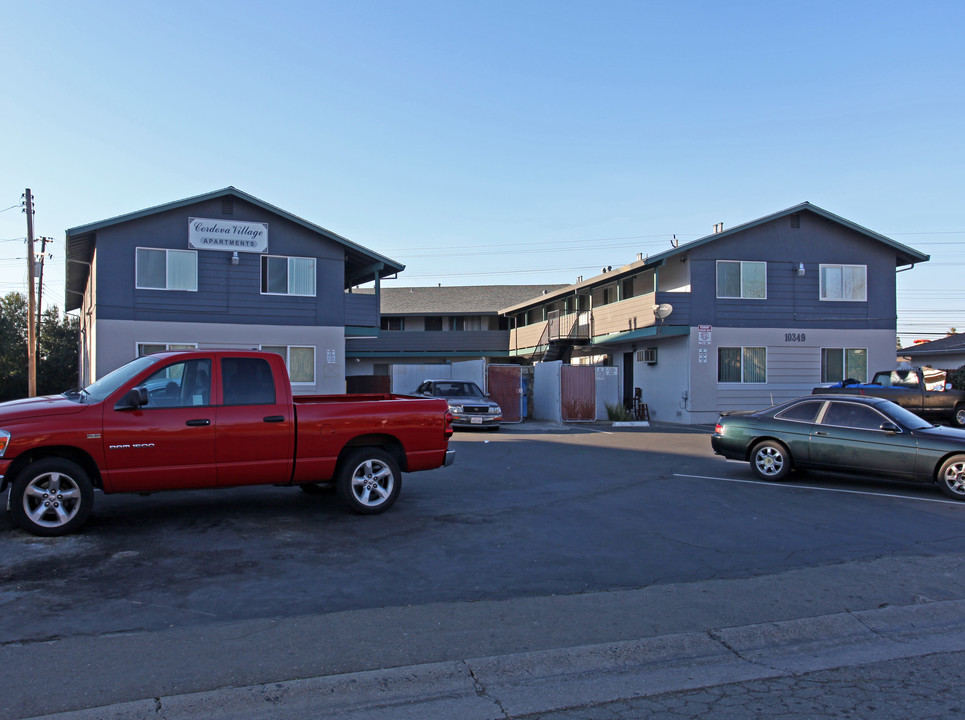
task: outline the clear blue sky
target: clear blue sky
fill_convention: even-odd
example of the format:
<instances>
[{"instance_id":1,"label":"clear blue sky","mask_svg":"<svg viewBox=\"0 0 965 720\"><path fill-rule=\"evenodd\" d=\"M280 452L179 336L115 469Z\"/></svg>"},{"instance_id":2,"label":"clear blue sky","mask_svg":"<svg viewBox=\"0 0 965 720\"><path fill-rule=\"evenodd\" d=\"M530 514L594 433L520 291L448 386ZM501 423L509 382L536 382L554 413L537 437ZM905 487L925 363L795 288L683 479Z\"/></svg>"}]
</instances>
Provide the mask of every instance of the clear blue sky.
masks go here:
<instances>
[{"instance_id":1,"label":"clear blue sky","mask_svg":"<svg viewBox=\"0 0 965 720\"><path fill-rule=\"evenodd\" d=\"M55 238L45 280L45 302L63 306L64 229L232 185L407 265L395 285L565 283L667 248L673 235L685 241L807 201L931 255L933 260L899 276L899 335L905 343L965 326L963 175L965 171L965 2L902 2L536 1L185 2L63 2L2 0L0 58L5 83L0 121L0 210L17 205L26 186L36 194L35 233ZM26 289L25 218L18 208L0 212L0 292Z\"/></svg>"}]
</instances>

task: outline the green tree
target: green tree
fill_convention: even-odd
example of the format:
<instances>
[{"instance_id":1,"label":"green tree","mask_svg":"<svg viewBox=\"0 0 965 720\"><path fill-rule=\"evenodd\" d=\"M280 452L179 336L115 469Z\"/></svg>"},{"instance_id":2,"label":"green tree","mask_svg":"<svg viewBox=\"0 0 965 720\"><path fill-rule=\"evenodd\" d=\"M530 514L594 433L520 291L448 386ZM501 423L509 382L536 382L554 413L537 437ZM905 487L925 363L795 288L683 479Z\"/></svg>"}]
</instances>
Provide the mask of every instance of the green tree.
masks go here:
<instances>
[{"instance_id":1,"label":"green tree","mask_svg":"<svg viewBox=\"0 0 965 720\"><path fill-rule=\"evenodd\" d=\"M78 374L79 323L76 318L61 315L56 307L48 308L42 315L37 362L37 394L55 394L76 387ZM27 311L27 300L21 293L9 293L0 299L0 402L28 396Z\"/></svg>"},{"instance_id":2,"label":"green tree","mask_svg":"<svg viewBox=\"0 0 965 720\"><path fill-rule=\"evenodd\" d=\"M965 389L965 366L962 366L948 374L946 380L952 384L954 389L960 390Z\"/></svg>"},{"instance_id":3,"label":"green tree","mask_svg":"<svg viewBox=\"0 0 965 720\"><path fill-rule=\"evenodd\" d=\"M4 401L24 397L28 395L28 369L26 321L27 313L27 303L23 295L16 293L10 293L0 299L0 401Z\"/></svg>"},{"instance_id":4,"label":"green tree","mask_svg":"<svg viewBox=\"0 0 965 720\"><path fill-rule=\"evenodd\" d=\"M58 308L50 307L42 313L39 341L39 353L37 361L37 386L38 394L57 394L78 386L79 319L68 315L61 316Z\"/></svg>"}]
</instances>

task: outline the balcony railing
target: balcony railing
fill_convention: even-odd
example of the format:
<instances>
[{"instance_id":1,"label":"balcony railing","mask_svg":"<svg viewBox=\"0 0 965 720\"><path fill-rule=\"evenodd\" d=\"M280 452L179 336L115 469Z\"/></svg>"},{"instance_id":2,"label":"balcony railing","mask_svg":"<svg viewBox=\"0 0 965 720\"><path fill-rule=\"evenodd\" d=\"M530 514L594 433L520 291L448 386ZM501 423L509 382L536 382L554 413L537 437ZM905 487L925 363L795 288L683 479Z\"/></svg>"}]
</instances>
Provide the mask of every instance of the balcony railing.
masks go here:
<instances>
[{"instance_id":1,"label":"balcony railing","mask_svg":"<svg viewBox=\"0 0 965 720\"><path fill-rule=\"evenodd\" d=\"M674 293L660 292L641 295L618 302L594 307L592 311L573 313L550 312L546 321L517 328L511 331L510 342L512 350L516 351L533 349L533 357L542 356L551 343L568 341L574 344L609 335L651 327L658 323L654 313L655 307L661 303L671 303L674 308L672 317L665 322L669 324L690 324L690 293Z\"/></svg>"}]
</instances>

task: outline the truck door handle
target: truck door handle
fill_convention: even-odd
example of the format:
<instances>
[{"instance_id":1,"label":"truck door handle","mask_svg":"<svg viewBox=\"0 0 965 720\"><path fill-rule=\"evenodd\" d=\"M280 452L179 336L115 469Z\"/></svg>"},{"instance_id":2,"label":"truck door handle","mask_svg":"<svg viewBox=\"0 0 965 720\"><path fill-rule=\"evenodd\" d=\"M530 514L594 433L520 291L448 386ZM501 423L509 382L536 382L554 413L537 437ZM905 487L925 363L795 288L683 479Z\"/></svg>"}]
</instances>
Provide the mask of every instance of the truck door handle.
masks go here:
<instances>
[{"instance_id":1,"label":"truck door handle","mask_svg":"<svg viewBox=\"0 0 965 720\"><path fill-rule=\"evenodd\" d=\"M267 423L277 423L284 422L285 418L283 415L274 415L272 416L267 416L263 418L263 421Z\"/></svg>"},{"instance_id":2,"label":"truck door handle","mask_svg":"<svg viewBox=\"0 0 965 720\"><path fill-rule=\"evenodd\" d=\"M210 419L192 419L186 421L186 426L209 426L211 423Z\"/></svg>"}]
</instances>

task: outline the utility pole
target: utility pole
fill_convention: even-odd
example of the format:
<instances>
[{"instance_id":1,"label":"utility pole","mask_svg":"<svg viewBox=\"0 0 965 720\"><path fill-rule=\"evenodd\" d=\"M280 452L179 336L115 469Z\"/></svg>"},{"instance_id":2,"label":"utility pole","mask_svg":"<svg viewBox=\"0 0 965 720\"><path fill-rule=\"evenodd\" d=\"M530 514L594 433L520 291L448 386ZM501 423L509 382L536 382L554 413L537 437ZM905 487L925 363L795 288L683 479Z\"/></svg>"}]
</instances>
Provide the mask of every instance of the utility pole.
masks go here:
<instances>
[{"instance_id":1,"label":"utility pole","mask_svg":"<svg viewBox=\"0 0 965 720\"><path fill-rule=\"evenodd\" d=\"M28 303L27 323L28 337L28 397L35 397L37 393L36 384L36 354L37 344L34 319L36 315L36 307L34 281L35 267L33 225L33 198L30 190L28 187L24 194L24 208L27 218Z\"/></svg>"},{"instance_id":2,"label":"utility pole","mask_svg":"<svg viewBox=\"0 0 965 720\"><path fill-rule=\"evenodd\" d=\"M53 242L52 238L44 236L40 238L41 246L39 264L40 270L39 272L36 311L36 337L37 357L40 358L40 340L42 333L42 304L43 279L45 263L45 248L48 241Z\"/></svg>"}]
</instances>

